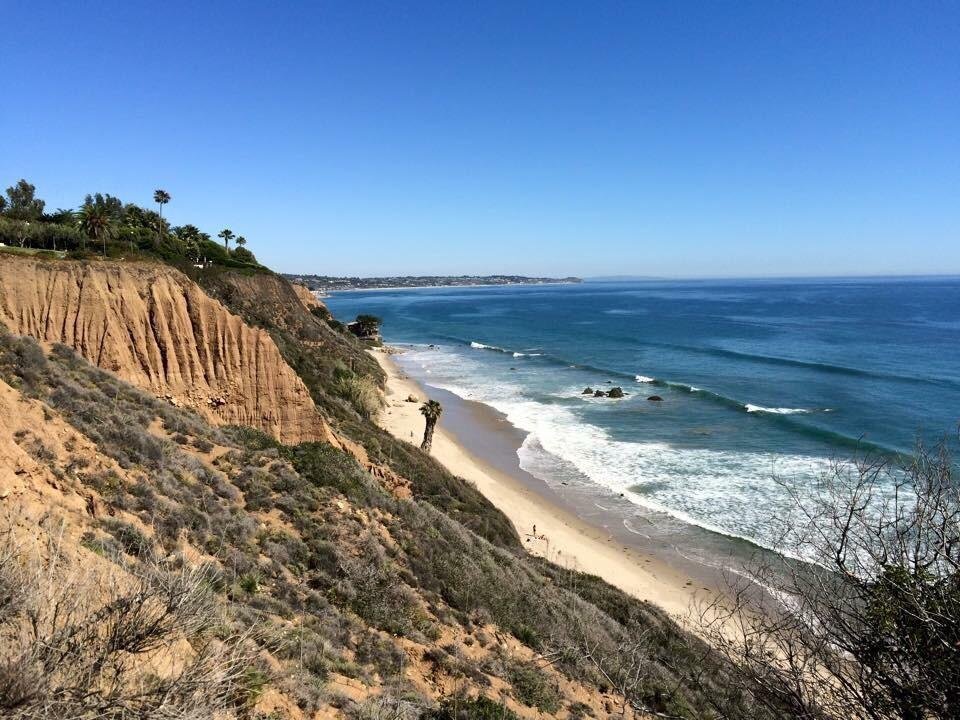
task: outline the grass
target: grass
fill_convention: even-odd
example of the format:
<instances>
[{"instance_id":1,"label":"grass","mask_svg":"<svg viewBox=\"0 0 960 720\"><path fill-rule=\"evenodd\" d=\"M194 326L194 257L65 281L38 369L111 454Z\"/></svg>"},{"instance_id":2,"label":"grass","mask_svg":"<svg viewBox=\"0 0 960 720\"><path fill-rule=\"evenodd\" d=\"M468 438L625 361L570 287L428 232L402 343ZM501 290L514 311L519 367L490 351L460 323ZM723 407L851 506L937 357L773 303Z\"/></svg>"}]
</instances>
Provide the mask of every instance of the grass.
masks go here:
<instances>
[{"instance_id":1,"label":"grass","mask_svg":"<svg viewBox=\"0 0 960 720\"><path fill-rule=\"evenodd\" d=\"M42 249L4 245L0 245L0 253L19 255L36 256L54 259L61 259L66 256L66 252Z\"/></svg>"}]
</instances>

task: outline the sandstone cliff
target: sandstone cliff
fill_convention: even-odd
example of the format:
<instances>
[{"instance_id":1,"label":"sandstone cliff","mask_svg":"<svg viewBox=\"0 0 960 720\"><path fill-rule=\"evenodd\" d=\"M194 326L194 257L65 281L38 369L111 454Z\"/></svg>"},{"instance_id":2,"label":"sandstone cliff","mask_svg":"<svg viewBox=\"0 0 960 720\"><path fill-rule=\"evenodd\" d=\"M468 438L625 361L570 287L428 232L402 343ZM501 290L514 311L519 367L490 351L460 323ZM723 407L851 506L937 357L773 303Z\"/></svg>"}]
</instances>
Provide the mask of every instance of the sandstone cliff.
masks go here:
<instances>
[{"instance_id":1,"label":"sandstone cliff","mask_svg":"<svg viewBox=\"0 0 960 720\"><path fill-rule=\"evenodd\" d=\"M30 335L45 343L61 343L72 347L88 360L139 387L199 411L204 416L221 423L248 425L262 430L287 443L333 438L328 426L317 411L305 385L283 359L268 332L248 326L174 268L146 264L53 262L5 257L0 265L0 321L16 334Z\"/></svg>"}]
</instances>

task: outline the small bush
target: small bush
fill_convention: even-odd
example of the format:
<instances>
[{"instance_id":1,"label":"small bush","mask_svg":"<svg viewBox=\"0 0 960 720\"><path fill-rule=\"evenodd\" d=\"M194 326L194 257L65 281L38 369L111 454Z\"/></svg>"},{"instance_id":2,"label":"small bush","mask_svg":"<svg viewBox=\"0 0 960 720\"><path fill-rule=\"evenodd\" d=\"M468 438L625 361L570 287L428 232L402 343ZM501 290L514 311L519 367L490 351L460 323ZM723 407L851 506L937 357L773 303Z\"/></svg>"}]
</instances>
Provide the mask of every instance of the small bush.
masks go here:
<instances>
[{"instance_id":1,"label":"small bush","mask_svg":"<svg viewBox=\"0 0 960 720\"><path fill-rule=\"evenodd\" d=\"M248 573L241 576L238 583L241 589L248 594L254 594L260 591L260 583L261 581L259 575L255 573Z\"/></svg>"},{"instance_id":2,"label":"small bush","mask_svg":"<svg viewBox=\"0 0 960 720\"><path fill-rule=\"evenodd\" d=\"M378 387L371 379L359 376L342 364L338 364L334 369L334 380L332 386L334 393L348 401L362 418L371 418L375 416L382 406L382 397Z\"/></svg>"},{"instance_id":3,"label":"small bush","mask_svg":"<svg viewBox=\"0 0 960 720\"><path fill-rule=\"evenodd\" d=\"M124 552L133 557L150 557L153 553L153 541L131 524L120 520L109 518L100 522L103 527L117 542Z\"/></svg>"},{"instance_id":4,"label":"small bush","mask_svg":"<svg viewBox=\"0 0 960 720\"><path fill-rule=\"evenodd\" d=\"M519 720L518 716L502 704L483 696L472 698L461 696L454 696L443 700L437 709L425 713L422 717L432 720Z\"/></svg>"},{"instance_id":5,"label":"small bush","mask_svg":"<svg viewBox=\"0 0 960 720\"><path fill-rule=\"evenodd\" d=\"M558 692L545 675L533 663L515 660L508 663L506 670L507 679L513 687L514 693L519 701L529 706L537 708L544 712L555 713L560 709L560 698Z\"/></svg>"}]
</instances>

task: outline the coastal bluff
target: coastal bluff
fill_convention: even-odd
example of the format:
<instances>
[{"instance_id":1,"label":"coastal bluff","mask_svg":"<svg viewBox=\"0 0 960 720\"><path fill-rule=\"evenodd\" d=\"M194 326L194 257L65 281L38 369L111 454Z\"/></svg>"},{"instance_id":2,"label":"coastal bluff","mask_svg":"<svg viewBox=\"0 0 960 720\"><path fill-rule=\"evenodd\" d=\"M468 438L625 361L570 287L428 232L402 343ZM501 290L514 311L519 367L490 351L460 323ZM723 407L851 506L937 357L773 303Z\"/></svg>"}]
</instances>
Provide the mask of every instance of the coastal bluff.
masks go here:
<instances>
[{"instance_id":1,"label":"coastal bluff","mask_svg":"<svg viewBox=\"0 0 960 720\"><path fill-rule=\"evenodd\" d=\"M54 261L5 257L0 264L0 321L13 333L32 336L46 345L58 343L71 347L90 362L122 379L176 405L192 408L212 422L252 426L290 444L313 440L336 441L329 426L317 409L304 382L284 360L268 331L250 326L173 267L147 263Z\"/></svg>"}]
</instances>

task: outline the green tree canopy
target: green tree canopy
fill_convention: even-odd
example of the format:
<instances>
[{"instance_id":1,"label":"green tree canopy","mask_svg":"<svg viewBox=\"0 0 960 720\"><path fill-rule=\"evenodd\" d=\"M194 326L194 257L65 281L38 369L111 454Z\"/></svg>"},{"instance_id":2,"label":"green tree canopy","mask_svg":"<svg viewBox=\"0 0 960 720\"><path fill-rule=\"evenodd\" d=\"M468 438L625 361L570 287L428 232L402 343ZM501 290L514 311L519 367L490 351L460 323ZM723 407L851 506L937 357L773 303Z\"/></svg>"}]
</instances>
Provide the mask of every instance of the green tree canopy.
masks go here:
<instances>
[{"instance_id":1,"label":"green tree canopy","mask_svg":"<svg viewBox=\"0 0 960 720\"><path fill-rule=\"evenodd\" d=\"M103 242L104 255L106 253L106 241L113 236L115 228L114 224L115 218L111 213L108 205L104 203L86 202L78 214L78 224L86 236L94 240L99 240Z\"/></svg>"},{"instance_id":2,"label":"green tree canopy","mask_svg":"<svg viewBox=\"0 0 960 720\"><path fill-rule=\"evenodd\" d=\"M22 179L7 189L8 208L4 213L12 218L27 221L35 221L40 219L44 210L45 202L37 198L35 186L24 179Z\"/></svg>"},{"instance_id":3,"label":"green tree canopy","mask_svg":"<svg viewBox=\"0 0 960 720\"><path fill-rule=\"evenodd\" d=\"M218 233L218 237L222 239L224 243L224 247L228 249L230 240L234 239L234 233L229 229L223 229Z\"/></svg>"}]
</instances>

